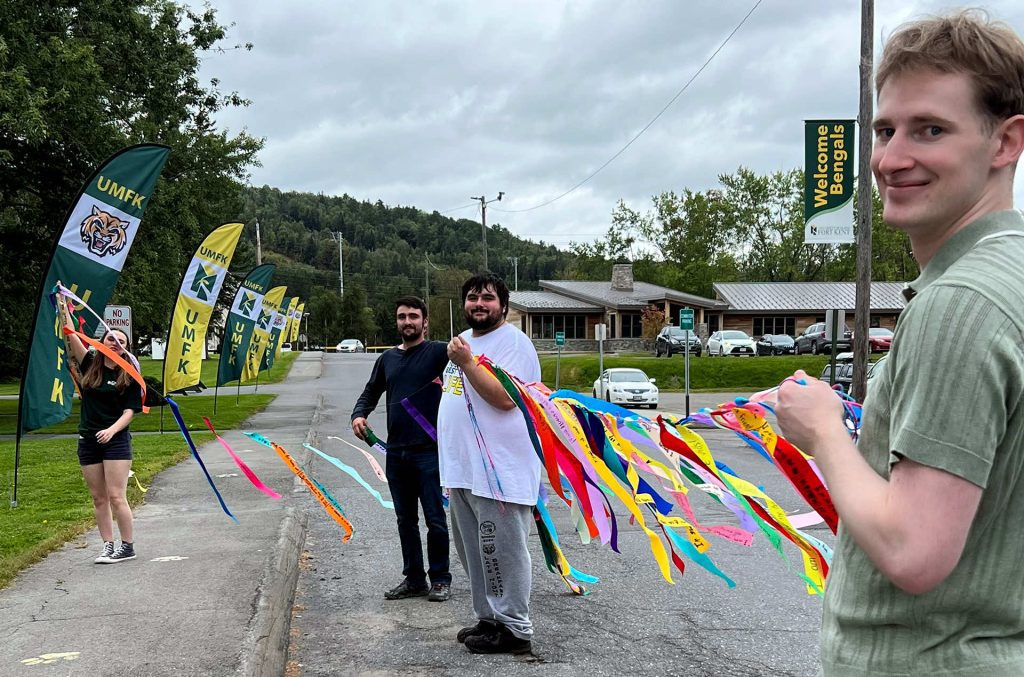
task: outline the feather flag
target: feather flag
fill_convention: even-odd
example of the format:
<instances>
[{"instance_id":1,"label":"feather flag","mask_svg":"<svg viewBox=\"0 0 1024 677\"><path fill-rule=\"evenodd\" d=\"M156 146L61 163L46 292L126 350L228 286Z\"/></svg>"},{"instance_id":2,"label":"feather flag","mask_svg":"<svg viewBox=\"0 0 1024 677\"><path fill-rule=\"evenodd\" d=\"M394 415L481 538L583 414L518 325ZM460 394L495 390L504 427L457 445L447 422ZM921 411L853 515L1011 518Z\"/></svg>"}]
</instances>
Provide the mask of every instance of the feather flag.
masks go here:
<instances>
[{"instance_id":1,"label":"feather flag","mask_svg":"<svg viewBox=\"0 0 1024 677\"><path fill-rule=\"evenodd\" d=\"M221 348L221 354L218 371L217 385L224 385L241 377L252 336L263 306L263 298L269 288L276 267L272 264L264 264L253 269L247 276L238 289L229 314Z\"/></svg>"},{"instance_id":2,"label":"feather flag","mask_svg":"<svg viewBox=\"0 0 1024 677\"><path fill-rule=\"evenodd\" d=\"M36 296L37 304L21 386L16 442L13 504L17 502L17 486L21 434L63 421L71 414L73 388L63 338L55 307L49 299L50 292L58 280L84 300L101 309L106 306L113 292L130 249L138 233L141 221L170 150L166 145L140 144L121 150L101 165L82 187L67 213ZM91 335L98 324L90 317L86 322L85 333Z\"/></svg>"},{"instance_id":3,"label":"feather flag","mask_svg":"<svg viewBox=\"0 0 1024 677\"><path fill-rule=\"evenodd\" d=\"M183 275L168 334L166 354L164 364L163 395L199 384L205 340L211 314L218 299L243 227L243 223L229 223L221 226L211 231L197 249Z\"/></svg>"},{"instance_id":4,"label":"feather flag","mask_svg":"<svg viewBox=\"0 0 1024 677\"><path fill-rule=\"evenodd\" d=\"M280 302L286 292L286 287L280 286L272 289L263 297L262 305L253 330L242 372L242 381L255 379L259 373L263 358L269 344L271 332L271 323L275 314L279 312Z\"/></svg>"}]
</instances>

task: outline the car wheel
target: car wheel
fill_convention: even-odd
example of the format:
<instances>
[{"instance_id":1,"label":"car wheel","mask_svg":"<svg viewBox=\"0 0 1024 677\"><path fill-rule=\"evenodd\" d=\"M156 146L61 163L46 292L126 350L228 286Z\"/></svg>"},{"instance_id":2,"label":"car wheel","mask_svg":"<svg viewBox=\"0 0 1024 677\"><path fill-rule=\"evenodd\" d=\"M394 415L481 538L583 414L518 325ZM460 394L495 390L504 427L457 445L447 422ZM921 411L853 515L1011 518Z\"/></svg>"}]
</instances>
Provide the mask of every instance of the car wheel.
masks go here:
<instances>
[{"instance_id":1,"label":"car wheel","mask_svg":"<svg viewBox=\"0 0 1024 677\"><path fill-rule=\"evenodd\" d=\"M611 403L610 391L607 393L606 394L606 398L605 398L608 403Z\"/></svg>"},{"instance_id":2,"label":"car wheel","mask_svg":"<svg viewBox=\"0 0 1024 677\"><path fill-rule=\"evenodd\" d=\"M724 351L724 347L720 347L719 350L719 357L724 357L725 355Z\"/></svg>"},{"instance_id":3,"label":"car wheel","mask_svg":"<svg viewBox=\"0 0 1024 677\"><path fill-rule=\"evenodd\" d=\"M666 348L666 357L670 359L672 359L671 358L673 354L671 345Z\"/></svg>"},{"instance_id":4,"label":"car wheel","mask_svg":"<svg viewBox=\"0 0 1024 677\"><path fill-rule=\"evenodd\" d=\"M811 352L814 356L819 354L818 343L816 342L812 342L811 347Z\"/></svg>"},{"instance_id":5,"label":"car wheel","mask_svg":"<svg viewBox=\"0 0 1024 677\"><path fill-rule=\"evenodd\" d=\"M598 397L596 391L597 390L592 390L592 396L594 399L598 399Z\"/></svg>"},{"instance_id":6,"label":"car wheel","mask_svg":"<svg viewBox=\"0 0 1024 677\"><path fill-rule=\"evenodd\" d=\"M800 345L799 343L796 343L794 347L794 354L798 356L802 354L801 352Z\"/></svg>"},{"instance_id":7,"label":"car wheel","mask_svg":"<svg viewBox=\"0 0 1024 677\"><path fill-rule=\"evenodd\" d=\"M698 348L695 353L696 357L700 358L702 354L702 350Z\"/></svg>"}]
</instances>

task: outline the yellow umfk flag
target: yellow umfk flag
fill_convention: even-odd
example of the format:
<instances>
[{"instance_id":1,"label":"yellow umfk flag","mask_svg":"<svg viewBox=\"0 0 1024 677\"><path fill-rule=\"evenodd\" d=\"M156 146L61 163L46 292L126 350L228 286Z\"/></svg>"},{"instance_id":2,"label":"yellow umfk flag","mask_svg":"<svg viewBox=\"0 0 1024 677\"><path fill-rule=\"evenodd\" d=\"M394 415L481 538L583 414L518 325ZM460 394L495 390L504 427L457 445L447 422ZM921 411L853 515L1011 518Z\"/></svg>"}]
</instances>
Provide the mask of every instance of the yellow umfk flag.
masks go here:
<instances>
[{"instance_id":1,"label":"yellow umfk flag","mask_svg":"<svg viewBox=\"0 0 1024 677\"><path fill-rule=\"evenodd\" d=\"M243 223L229 223L214 229L204 240L196 251L185 272L176 302L169 331L164 366L163 395L199 384L205 340L210 318L226 277L238 240L243 228Z\"/></svg>"},{"instance_id":2,"label":"yellow umfk flag","mask_svg":"<svg viewBox=\"0 0 1024 677\"><path fill-rule=\"evenodd\" d=\"M274 314L280 312L280 305L286 291L285 285L272 288L264 297L262 306L252 336L241 376L242 381L255 379L260 369L269 341L272 321Z\"/></svg>"}]
</instances>

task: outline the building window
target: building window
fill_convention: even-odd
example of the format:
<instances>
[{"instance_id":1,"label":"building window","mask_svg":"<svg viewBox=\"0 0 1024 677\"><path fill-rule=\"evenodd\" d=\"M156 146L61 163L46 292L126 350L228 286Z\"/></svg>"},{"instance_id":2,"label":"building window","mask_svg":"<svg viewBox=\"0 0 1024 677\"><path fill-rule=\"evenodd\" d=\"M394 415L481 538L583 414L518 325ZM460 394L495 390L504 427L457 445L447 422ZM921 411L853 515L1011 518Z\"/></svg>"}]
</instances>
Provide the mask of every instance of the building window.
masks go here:
<instances>
[{"instance_id":1,"label":"building window","mask_svg":"<svg viewBox=\"0 0 1024 677\"><path fill-rule=\"evenodd\" d=\"M621 326L619 337L624 338L639 338L643 335L641 318L641 314L622 313L620 322Z\"/></svg>"},{"instance_id":2,"label":"building window","mask_svg":"<svg viewBox=\"0 0 1024 677\"><path fill-rule=\"evenodd\" d=\"M753 336L758 337L767 334L787 334L791 336L795 336L795 317L753 317Z\"/></svg>"},{"instance_id":3,"label":"building window","mask_svg":"<svg viewBox=\"0 0 1024 677\"><path fill-rule=\"evenodd\" d=\"M564 332L566 339L586 339L586 317L581 315L534 315L532 322L532 339L555 339L555 332Z\"/></svg>"}]
</instances>

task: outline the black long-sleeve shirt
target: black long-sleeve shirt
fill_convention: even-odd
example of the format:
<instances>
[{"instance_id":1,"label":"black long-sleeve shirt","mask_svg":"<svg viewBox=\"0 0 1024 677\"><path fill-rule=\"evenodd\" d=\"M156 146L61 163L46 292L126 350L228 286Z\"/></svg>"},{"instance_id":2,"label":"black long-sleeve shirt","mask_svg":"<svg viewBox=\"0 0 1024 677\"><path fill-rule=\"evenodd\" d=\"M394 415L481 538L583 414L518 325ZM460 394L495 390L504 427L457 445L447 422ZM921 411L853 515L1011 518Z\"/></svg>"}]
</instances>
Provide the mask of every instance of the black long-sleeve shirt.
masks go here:
<instances>
[{"instance_id":1,"label":"black long-sleeve shirt","mask_svg":"<svg viewBox=\"0 0 1024 677\"><path fill-rule=\"evenodd\" d=\"M351 418L368 417L374 410L382 394L387 393L386 403L387 421L387 448L392 449L402 449L437 446L435 442L415 419L410 416L401 402L406 398L436 429L438 408L441 395L441 386L435 381L443 372L449 360L446 343L438 341L425 341L407 350L399 347L387 350L377 359L368 381L353 410Z\"/></svg>"}]
</instances>

